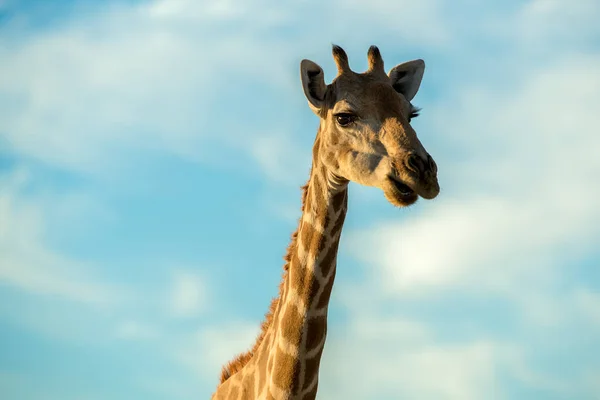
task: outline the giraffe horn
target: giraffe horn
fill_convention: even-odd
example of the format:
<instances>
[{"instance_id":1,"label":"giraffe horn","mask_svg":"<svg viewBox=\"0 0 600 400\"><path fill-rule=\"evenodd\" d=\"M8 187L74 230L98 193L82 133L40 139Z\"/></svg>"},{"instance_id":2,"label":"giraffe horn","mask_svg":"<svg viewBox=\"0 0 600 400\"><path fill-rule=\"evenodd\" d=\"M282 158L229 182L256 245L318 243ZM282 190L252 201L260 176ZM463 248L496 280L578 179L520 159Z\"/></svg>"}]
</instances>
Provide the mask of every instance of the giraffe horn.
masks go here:
<instances>
[{"instance_id":1,"label":"giraffe horn","mask_svg":"<svg viewBox=\"0 0 600 400\"><path fill-rule=\"evenodd\" d=\"M350 70L348 59L348 57L345 51L341 47L337 45L333 45L332 50L333 57L337 66L338 70L338 74L341 74L345 72L349 72Z\"/></svg>"},{"instance_id":2,"label":"giraffe horn","mask_svg":"<svg viewBox=\"0 0 600 400\"><path fill-rule=\"evenodd\" d=\"M384 67L384 63L378 47L373 45L369 47L368 54L368 59L369 67L367 71L372 72L376 71L385 73Z\"/></svg>"}]
</instances>

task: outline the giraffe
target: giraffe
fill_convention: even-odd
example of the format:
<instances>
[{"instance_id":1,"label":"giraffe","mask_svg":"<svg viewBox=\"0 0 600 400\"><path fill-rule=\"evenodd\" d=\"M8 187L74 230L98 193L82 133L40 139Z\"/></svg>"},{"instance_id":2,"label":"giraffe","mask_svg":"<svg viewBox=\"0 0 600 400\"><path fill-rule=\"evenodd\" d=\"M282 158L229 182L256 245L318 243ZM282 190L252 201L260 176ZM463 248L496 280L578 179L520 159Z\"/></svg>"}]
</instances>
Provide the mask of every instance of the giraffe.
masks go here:
<instances>
[{"instance_id":1,"label":"giraffe","mask_svg":"<svg viewBox=\"0 0 600 400\"><path fill-rule=\"evenodd\" d=\"M297 230L293 235L285 257L285 264L278 297L273 299L255 343L251 350L238 356L223 367L219 384L212 400L278 399L316 399L319 367L326 338L328 306L335 276L338 246L347 210L348 182L380 188L389 202L396 207L410 206L419 198L434 199L439 193L436 164L420 142L410 122L420 111L410 103L420 87L425 65L423 60L418 59L397 65L386 74L379 49L372 45L368 51L369 70L360 74L350 70L346 51L334 44L332 51L338 70L336 78L326 86L322 67L309 60L301 60L300 67L302 86L310 108L319 118L320 122L313 148L312 163L308 181L302 189L302 211Z\"/></svg>"}]
</instances>

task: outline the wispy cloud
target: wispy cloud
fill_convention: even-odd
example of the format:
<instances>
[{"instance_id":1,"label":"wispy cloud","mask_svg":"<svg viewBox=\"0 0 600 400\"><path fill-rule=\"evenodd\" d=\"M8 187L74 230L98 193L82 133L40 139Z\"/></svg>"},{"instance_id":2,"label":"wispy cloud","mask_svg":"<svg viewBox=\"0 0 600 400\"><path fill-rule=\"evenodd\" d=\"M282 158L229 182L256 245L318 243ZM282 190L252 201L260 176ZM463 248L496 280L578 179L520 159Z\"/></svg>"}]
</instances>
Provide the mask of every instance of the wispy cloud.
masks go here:
<instances>
[{"instance_id":1,"label":"wispy cloud","mask_svg":"<svg viewBox=\"0 0 600 400\"><path fill-rule=\"evenodd\" d=\"M225 2L218 5L180 0L170 0L128 5L113 4L101 12L90 12L84 18L68 19L58 28L39 33L23 32L19 26L12 27L20 38L13 46L0 48L0 55L5 61L0 68L0 87L5 94L2 104L0 130L15 153L75 172L116 175L132 162L132 154L136 156L168 152L190 160L213 160L216 147L238 151L255 157L270 178L275 178L273 164L263 157L275 140L265 136L265 148L261 151L257 143L247 150L245 138L249 135L248 124L240 124L230 115L243 115L243 104L237 105L234 112L227 104L230 99L237 104L239 92L222 91L229 81L242 82L250 91L258 87L278 91L292 89L298 94L299 81L291 78L289 71L294 68L315 39L325 35L334 39L346 31L349 18L356 20L366 18L356 5L348 4L326 6L316 18L330 21L326 32L307 30L303 38L296 38L296 48L292 50L284 39L268 34L269 30L280 31L298 15L315 15L309 5L286 7L270 2ZM403 7L432 19L428 25L437 29L425 28L411 12L396 13L381 2L369 8L376 18L395 15L382 22L415 43L428 43L435 38L448 38L438 20L441 16L427 13L428 7L402 1ZM278 143L289 142L289 132L277 130ZM265 123L253 129L258 133L267 125L272 132L276 124ZM247 92L243 96L248 107L254 94ZM217 41L211 36L214 31L221 32ZM327 44L319 53L327 55L329 38ZM237 24L234 32L228 27L233 23ZM339 18L327 19L334 12Z\"/></svg>"},{"instance_id":2,"label":"wispy cloud","mask_svg":"<svg viewBox=\"0 0 600 400\"><path fill-rule=\"evenodd\" d=\"M213 134L205 125L212 119L213 101L220 98L219 85L225 83L228 73L274 83L281 74L281 66L264 62L266 49L253 38L240 33L227 35L217 42L206 36L210 29L228 21L230 16L223 8L217 18L206 13L207 9L176 2L159 2L135 6L115 5L102 12L92 13L83 19L69 20L58 29L39 34L23 34L17 45L0 49L4 62L0 68L0 87L4 93L1 131L15 153L77 172L102 174L115 173L126 166L131 153L165 151L196 161L212 153L205 151L205 138ZM244 59L244 69L236 67L238 59ZM252 27L258 29L258 20Z\"/></svg>"},{"instance_id":3,"label":"wispy cloud","mask_svg":"<svg viewBox=\"0 0 600 400\"><path fill-rule=\"evenodd\" d=\"M521 40L534 42L548 49L547 43L553 43L553 47L561 47L574 41L585 41L599 37L600 29L595 22L600 14L600 6L594 0L583 0L576 3L571 3L564 0L534 0L527 3L522 7L516 16L516 30L510 32Z\"/></svg>"},{"instance_id":4,"label":"wispy cloud","mask_svg":"<svg viewBox=\"0 0 600 400\"><path fill-rule=\"evenodd\" d=\"M310 165L310 149L303 148L299 148L298 144L293 143L290 138L280 134L264 134L252 137L248 144L249 150L268 178L279 185L288 185L292 183L296 186L298 181L308 174L308 168L302 168L303 165Z\"/></svg>"},{"instance_id":5,"label":"wispy cloud","mask_svg":"<svg viewBox=\"0 0 600 400\"><path fill-rule=\"evenodd\" d=\"M369 307L353 307L351 323L330 336L327 352L329 356L323 360L323 395L338 395L345 398L362 398L375 395L381 397L470 399L487 398L511 398L503 389L506 379L540 388L549 389L556 393L565 392L568 388L546 376L534 372L518 346L493 339L446 340L439 338L435 331L425 324L395 315L387 317L376 316L378 311ZM349 381L356 383L350 387L343 383Z\"/></svg>"},{"instance_id":6,"label":"wispy cloud","mask_svg":"<svg viewBox=\"0 0 600 400\"><path fill-rule=\"evenodd\" d=\"M46 242L44 214L40 205L21 194L27 185L28 175L27 170L19 169L1 177L0 202L0 252L2 256L0 263L0 281L31 293L52 296L59 296L71 301L100 305L108 305L120 300L121 295L116 288L98 282L98 278L93 275L92 269L87 262L70 258L53 250Z\"/></svg>"},{"instance_id":7,"label":"wispy cloud","mask_svg":"<svg viewBox=\"0 0 600 400\"><path fill-rule=\"evenodd\" d=\"M208 289L203 279L195 273L179 269L174 272L173 282L169 300L169 310L175 317L190 317L197 316L206 306L208 295L207 293Z\"/></svg>"},{"instance_id":8,"label":"wispy cloud","mask_svg":"<svg viewBox=\"0 0 600 400\"><path fill-rule=\"evenodd\" d=\"M366 27L376 24L385 26L387 35L394 36L401 40L406 47L441 47L455 41L454 33L449 25L448 20L443 18L444 7L443 3L437 0L428 0L419 2L401 1L390 3L384 0L371 1L366 8L365 3L357 0L337 1L331 4L330 8L326 7L324 12L339 18L331 18L328 22L330 31L336 32L338 36L351 37L352 43L359 43L363 46L370 44L364 42L365 38L372 39L373 35L365 35L363 30L359 29L355 32L348 32L347 27L349 23L355 26L362 25Z\"/></svg>"},{"instance_id":9,"label":"wispy cloud","mask_svg":"<svg viewBox=\"0 0 600 400\"><path fill-rule=\"evenodd\" d=\"M345 246L368 272L367 282L337 285L344 306L350 309L346 331L328 342L334 358L351 357L370 368L356 372L356 368L343 371L325 361L325 373L338 379L337 388L354 372L365 394L378 390L385 394L424 398L498 398L514 398L515 393L536 393L540 396L586 397L595 391L590 379L600 367L597 362L583 357L593 335L597 334L597 315L591 311L597 301L598 283L593 272L581 266L598 256L594 238L600 236L599 187L595 182L600 170L600 161L593 150L599 148L600 121L595 110L600 106L600 59L581 52L595 27L584 14L597 13L596 7L586 3L571 10L566 2L533 2L515 11L515 29L527 29L527 33L516 34L504 23L503 45L511 44L517 61L499 60L473 82L448 83L450 95L427 107L419 124L421 132L435 132L438 142L429 147L440 167L441 197L404 212L401 221L382 221L348 232ZM587 27L556 42L552 40L560 32L543 18L563 14ZM432 311L432 307L456 311L457 315L448 321ZM568 337L574 337L569 355L562 354L556 347ZM544 361L547 357L561 359L565 369L550 368ZM544 63L524 56L532 45L536 55L546 54ZM498 326L494 328L483 321L492 315ZM406 337L388 327L401 326L401 332L414 332ZM476 310L472 303L486 303ZM593 279L576 279L575 274Z\"/></svg>"},{"instance_id":10,"label":"wispy cloud","mask_svg":"<svg viewBox=\"0 0 600 400\"><path fill-rule=\"evenodd\" d=\"M227 323L203 328L188 336L186 340L180 342L174 354L175 359L192 370L200 377L208 382L213 381L216 386L222 366L238 354L249 349L259 332L258 324L241 321L232 321Z\"/></svg>"},{"instance_id":11,"label":"wispy cloud","mask_svg":"<svg viewBox=\"0 0 600 400\"><path fill-rule=\"evenodd\" d=\"M445 286L459 285L477 290L524 290L518 283L542 274L546 277L539 284L556 284L567 264L583 252L591 250L598 233L600 214L595 206L600 200L600 191L594 183L600 168L600 162L591 149L600 147L600 140L595 133L600 127L600 120L592 110L600 106L600 98L595 94L600 87L600 78L593 71L600 67L600 60L587 59L564 63L545 71L536 71L521 89L516 87L509 100L492 94L464 99L459 108L468 110L469 116L444 114L429 116L450 124L458 133L453 135L456 147L469 146L468 161L442 160L449 170L441 172L443 185L449 188L446 198L427 205L428 209L401 222L378 224L369 232L356 232L354 243L367 243L372 252L357 251L358 257L382 267L387 282L403 293L420 293L424 289L440 290ZM566 102L555 93L570 93ZM493 143L496 152L490 152L489 143ZM487 115L485 110L494 110L494 115Z\"/></svg>"},{"instance_id":12,"label":"wispy cloud","mask_svg":"<svg viewBox=\"0 0 600 400\"><path fill-rule=\"evenodd\" d=\"M139 361L139 376L122 376L160 397L187 398L212 393L222 364L252 345L260 323L241 317L242 309L228 310L214 293L231 293L232 287L219 287L211 279L219 271L189 267L206 255L190 244L187 254L179 254L191 232L182 226L154 234L180 257L180 263L146 263L148 245L119 253L125 273L114 273L117 267L60 248L57 236L95 230L93 220L137 214L137 223L157 216L143 207L164 197L165 187L149 189L143 200L107 190L117 178L134 185L127 172L167 158L185 163L186 172L199 160L213 164L211 172L197 172L198 182L183 181L206 197L219 198L220 192L207 184L215 172L257 173L252 185L270 188L267 193L253 194L270 213L291 222L299 217L299 187L307 176L316 122L301 93L297 71L300 58L317 60L332 79L331 41L347 48L354 69L366 65L366 46L378 43L388 64L412 55L426 58L428 68L419 102L426 107L415 126L439 165L443 192L438 199L404 210L391 210L377 189L353 188L348 225L356 228L345 233L342 248L355 258L368 279L353 280L356 265L344 255L333 299L329 337L323 361L320 395L333 398L404 397L413 398L518 398L515 393L581 398L597 392L600 367L590 356L600 329L598 284L583 265L598 256L594 240L600 233L598 174L600 61L591 49L598 35L599 8L595 1L536 0L521 4L474 6L473 2L349 2L284 4L267 1L210 3L187 0L114 3L102 9L82 2L79 13L61 15L60 21L41 26L27 25L27 13L1 27L7 39L0 48L0 131L4 152L20 163L6 165L0 183L0 283L19 301L1 306L2 322L17 321L47 338L59 338L71 345L103 340L105 350ZM246 220L237 214L216 223L244 229L244 222L275 233L270 220L250 209ZM44 168L80 179L72 192L59 178L34 174ZM0 373L0 380L17 389L33 381L28 377ZM142 229L130 229L123 242L150 237ZM165 206L165 213L184 207L179 196ZM208 232L221 227L199 221L194 229ZM201 202L181 211L190 216L207 205ZM255 293L242 301L267 308ZM244 256L260 265L266 258L250 252ZM149 265L142 278L133 264ZM50 197L36 191L40 187L52 188ZM256 292L263 291L262 280L255 279ZM138 300L131 303L119 301L124 295ZM290 114L282 100L299 110ZM0 9L17 3L0 1Z\"/></svg>"}]
</instances>

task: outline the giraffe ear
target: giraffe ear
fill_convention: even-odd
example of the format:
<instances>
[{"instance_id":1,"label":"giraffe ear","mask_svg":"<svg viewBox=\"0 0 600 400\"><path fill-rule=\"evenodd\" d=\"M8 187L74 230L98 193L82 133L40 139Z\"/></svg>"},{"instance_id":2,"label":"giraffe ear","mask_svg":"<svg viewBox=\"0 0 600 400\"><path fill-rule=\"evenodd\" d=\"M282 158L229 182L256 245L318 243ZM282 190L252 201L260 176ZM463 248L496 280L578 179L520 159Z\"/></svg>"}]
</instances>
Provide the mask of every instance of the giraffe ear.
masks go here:
<instances>
[{"instance_id":1,"label":"giraffe ear","mask_svg":"<svg viewBox=\"0 0 600 400\"><path fill-rule=\"evenodd\" d=\"M389 75L392 85L397 92L402 94L405 96L406 100L410 102L415 96L420 86L424 72L425 64L423 60L417 59L400 64L390 70Z\"/></svg>"},{"instance_id":2,"label":"giraffe ear","mask_svg":"<svg viewBox=\"0 0 600 400\"><path fill-rule=\"evenodd\" d=\"M301 63L300 67L302 84L304 92L310 107L318 116L320 110L323 106L327 87L324 80L324 74L322 68L314 62L304 59Z\"/></svg>"}]
</instances>

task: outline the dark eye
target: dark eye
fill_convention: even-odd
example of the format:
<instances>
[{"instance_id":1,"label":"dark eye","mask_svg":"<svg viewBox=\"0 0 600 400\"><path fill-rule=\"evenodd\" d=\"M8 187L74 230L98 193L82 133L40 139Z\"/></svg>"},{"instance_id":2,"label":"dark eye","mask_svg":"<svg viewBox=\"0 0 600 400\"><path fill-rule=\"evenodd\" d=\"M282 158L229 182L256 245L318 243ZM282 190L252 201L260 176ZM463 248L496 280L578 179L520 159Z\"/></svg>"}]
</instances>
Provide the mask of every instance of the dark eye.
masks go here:
<instances>
[{"instance_id":1,"label":"dark eye","mask_svg":"<svg viewBox=\"0 0 600 400\"><path fill-rule=\"evenodd\" d=\"M356 117L354 114L346 113L342 113L340 114L336 114L335 117L338 124L343 127L346 127L353 123L356 119Z\"/></svg>"}]
</instances>

